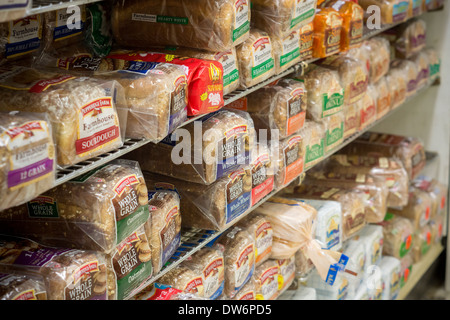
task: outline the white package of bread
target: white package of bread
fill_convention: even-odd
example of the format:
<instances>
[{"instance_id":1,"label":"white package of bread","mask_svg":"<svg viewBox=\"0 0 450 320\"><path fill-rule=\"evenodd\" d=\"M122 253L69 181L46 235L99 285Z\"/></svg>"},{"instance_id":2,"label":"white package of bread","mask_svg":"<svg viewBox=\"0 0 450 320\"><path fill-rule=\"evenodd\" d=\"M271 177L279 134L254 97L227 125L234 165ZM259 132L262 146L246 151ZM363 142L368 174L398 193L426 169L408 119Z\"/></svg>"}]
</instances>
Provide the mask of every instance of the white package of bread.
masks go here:
<instances>
[{"instance_id":1,"label":"white package of bread","mask_svg":"<svg viewBox=\"0 0 450 320\"><path fill-rule=\"evenodd\" d=\"M247 112L229 109L222 109L204 117L200 120L191 122L175 131L157 144L147 144L128 154L127 158L136 160L140 163L142 170L156 173L186 181L208 185L222 177L226 177L232 172L250 164L250 149L256 142L253 121ZM149 157L149 154L158 154L158 157Z\"/></svg>"},{"instance_id":2,"label":"white package of bread","mask_svg":"<svg viewBox=\"0 0 450 320\"><path fill-rule=\"evenodd\" d=\"M345 104L344 107L343 111L345 119L344 125L344 129L343 138L345 139L351 136L357 132L359 131L360 123L360 114L358 106L355 102L354 104Z\"/></svg>"},{"instance_id":3,"label":"white package of bread","mask_svg":"<svg viewBox=\"0 0 450 320\"><path fill-rule=\"evenodd\" d=\"M385 76L382 76L376 83L371 85L374 89L374 94L376 101L375 100L376 108L376 114L377 120L385 116L391 109L392 102L391 93L391 87L389 86Z\"/></svg>"},{"instance_id":4,"label":"white package of bread","mask_svg":"<svg viewBox=\"0 0 450 320\"><path fill-rule=\"evenodd\" d=\"M252 11L251 23L254 27L265 31L272 35L280 38L288 35L293 30L312 22L315 13L317 2L316 0L274 0L256 0L252 2L251 12Z\"/></svg>"},{"instance_id":5,"label":"white package of bread","mask_svg":"<svg viewBox=\"0 0 450 320\"><path fill-rule=\"evenodd\" d=\"M304 156L303 137L298 134L296 134L279 141L277 149L273 143L270 148L273 148L273 160L275 163L275 188L278 189L288 185L302 174L304 170Z\"/></svg>"},{"instance_id":6,"label":"white package of bread","mask_svg":"<svg viewBox=\"0 0 450 320\"><path fill-rule=\"evenodd\" d=\"M344 275L338 274L333 285L331 286L322 280L316 269L311 274L307 279L305 283L306 287L315 289L316 295L317 300L346 300L350 293L350 284L348 280Z\"/></svg>"},{"instance_id":7,"label":"white package of bread","mask_svg":"<svg viewBox=\"0 0 450 320\"><path fill-rule=\"evenodd\" d=\"M315 223L315 239L321 243L323 249L332 250L337 250L341 249L343 241L342 238L342 231L343 227L342 222L342 210L341 205L338 201L306 199L299 199L317 210L317 217Z\"/></svg>"},{"instance_id":8,"label":"white package of bread","mask_svg":"<svg viewBox=\"0 0 450 320\"><path fill-rule=\"evenodd\" d=\"M46 113L51 124L56 148L57 165L66 166L74 164L116 149L123 145L123 138L125 131L127 112L124 105L124 94L123 89L118 82L84 77L78 77L62 72L45 72L34 69L16 66L2 69L0 87L0 93L3 98L0 103L0 111L21 111Z\"/></svg>"},{"instance_id":9,"label":"white package of bread","mask_svg":"<svg viewBox=\"0 0 450 320\"><path fill-rule=\"evenodd\" d=\"M266 80L275 74L276 71L275 66L275 51L278 48L274 46L271 38L268 33L255 29L251 29L249 38L246 40L236 48L239 65L240 75L240 89L245 89L260 83Z\"/></svg>"},{"instance_id":10,"label":"white package of bread","mask_svg":"<svg viewBox=\"0 0 450 320\"><path fill-rule=\"evenodd\" d=\"M146 172L144 174L147 185L157 188L169 188L169 190L176 190L180 195L180 205L182 209L182 226L188 228L196 228L208 230L225 230L244 214L251 206L252 180L251 168L247 167L235 171L207 186Z\"/></svg>"},{"instance_id":11,"label":"white package of bread","mask_svg":"<svg viewBox=\"0 0 450 320\"><path fill-rule=\"evenodd\" d=\"M369 86L367 90L361 99L356 103L360 112L360 131L365 129L377 120L376 98L373 86Z\"/></svg>"},{"instance_id":12,"label":"white package of bread","mask_svg":"<svg viewBox=\"0 0 450 320\"><path fill-rule=\"evenodd\" d=\"M176 190L167 186L162 186L158 188L154 185L149 185L148 201L150 217L144 225L146 233L150 243L151 248L153 269L154 274L159 273L163 267L169 260L179 247L181 243L181 224L182 218L180 210L180 196Z\"/></svg>"},{"instance_id":13,"label":"white package of bread","mask_svg":"<svg viewBox=\"0 0 450 320\"><path fill-rule=\"evenodd\" d=\"M300 28L295 29L290 31L290 33L282 37L278 37L271 34L271 38L273 45L274 49L275 67L275 73L279 74L284 71L291 67L300 62Z\"/></svg>"},{"instance_id":14,"label":"white package of bread","mask_svg":"<svg viewBox=\"0 0 450 320\"><path fill-rule=\"evenodd\" d=\"M415 229L413 247L411 252L413 259L414 263L419 262L427 253L430 249L433 243L432 233L432 229L430 224L426 224L426 225L416 230Z\"/></svg>"},{"instance_id":15,"label":"white package of bread","mask_svg":"<svg viewBox=\"0 0 450 320\"><path fill-rule=\"evenodd\" d=\"M225 277L223 252L214 248L204 247L183 261L183 265L195 272L197 274L201 274L203 285L203 297L210 300L217 300L223 293Z\"/></svg>"},{"instance_id":16,"label":"white package of bread","mask_svg":"<svg viewBox=\"0 0 450 320\"><path fill-rule=\"evenodd\" d=\"M251 177L252 182L251 205L254 206L268 195L274 190L275 186L275 164L272 159L269 147L259 142L252 151L252 159L250 167L251 171L252 179Z\"/></svg>"},{"instance_id":17,"label":"white package of bread","mask_svg":"<svg viewBox=\"0 0 450 320\"><path fill-rule=\"evenodd\" d=\"M409 60L413 61L416 64L418 73L417 74L416 85L416 89L419 90L425 86L428 82L429 81L430 65L428 56L424 51L420 51L409 58Z\"/></svg>"},{"instance_id":18,"label":"white package of bread","mask_svg":"<svg viewBox=\"0 0 450 320\"><path fill-rule=\"evenodd\" d=\"M259 266L255 268L254 276L256 281L256 300L274 300L278 297L279 273L280 271L276 260L271 259L266 261Z\"/></svg>"},{"instance_id":19,"label":"white package of bread","mask_svg":"<svg viewBox=\"0 0 450 320\"><path fill-rule=\"evenodd\" d=\"M378 265L380 261L383 254L384 236L383 227L378 225L373 224L369 224L365 226L353 240L358 242L363 245L365 252L365 262L363 270L364 276L365 278L370 277L372 271L370 266Z\"/></svg>"},{"instance_id":20,"label":"white package of bread","mask_svg":"<svg viewBox=\"0 0 450 320\"><path fill-rule=\"evenodd\" d=\"M180 290L184 293L188 293L193 294L201 298L205 297L204 296L204 286L201 273L198 273L185 265L186 264L182 263L181 264L170 270L161 277L158 281L160 283L174 288Z\"/></svg>"},{"instance_id":21,"label":"white package of bread","mask_svg":"<svg viewBox=\"0 0 450 320\"><path fill-rule=\"evenodd\" d=\"M417 65L412 61L404 59L397 59L392 61L390 65L390 69L397 69L406 82L406 98L413 96L417 90L417 81L419 70Z\"/></svg>"},{"instance_id":22,"label":"white package of bread","mask_svg":"<svg viewBox=\"0 0 450 320\"><path fill-rule=\"evenodd\" d=\"M307 94L307 119L318 121L343 110L344 98L344 89L340 82L339 75L337 71L315 65L311 65L303 76L297 78L305 83Z\"/></svg>"},{"instance_id":23,"label":"white package of bread","mask_svg":"<svg viewBox=\"0 0 450 320\"><path fill-rule=\"evenodd\" d=\"M390 92L391 98L391 109L395 109L404 103L406 99L407 84L407 80L399 69L394 68L389 70L389 71L386 75L386 81Z\"/></svg>"},{"instance_id":24,"label":"white package of bread","mask_svg":"<svg viewBox=\"0 0 450 320\"><path fill-rule=\"evenodd\" d=\"M367 9L371 6L375 6L380 8L381 18L381 24L390 24L403 22L407 19L410 2L409 0L362 0L357 3L365 10L366 14L365 18L367 19L371 11Z\"/></svg>"},{"instance_id":25,"label":"white package of bread","mask_svg":"<svg viewBox=\"0 0 450 320\"><path fill-rule=\"evenodd\" d=\"M379 223L383 228L383 249L382 253L383 255L396 257L400 259L404 257L407 254L412 251L413 246L414 242L414 227L411 221L408 219L388 212L383 222Z\"/></svg>"},{"instance_id":26,"label":"white package of bread","mask_svg":"<svg viewBox=\"0 0 450 320\"><path fill-rule=\"evenodd\" d=\"M77 178L51 189L25 204L5 210L0 215L1 233L31 238L45 245L79 249L100 251L108 253L149 219L147 187L137 162L123 159L117 159L102 167L93 170Z\"/></svg>"},{"instance_id":27,"label":"white package of bread","mask_svg":"<svg viewBox=\"0 0 450 320\"><path fill-rule=\"evenodd\" d=\"M253 120L256 129L261 137L260 129L270 130L278 130L278 137L282 139L297 133L303 126L305 122L307 103L307 93L304 83L291 79L286 78L278 81L274 85L266 86L254 92L250 93L247 97L247 109ZM268 132L267 138L273 135Z\"/></svg>"},{"instance_id":28,"label":"white package of bread","mask_svg":"<svg viewBox=\"0 0 450 320\"><path fill-rule=\"evenodd\" d=\"M16 112L0 112L0 151L2 155L2 159L0 165L0 196L2 200L0 206L0 211L15 206L31 200L54 186L55 182L56 157L51 124L47 116L42 113Z\"/></svg>"},{"instance_id":29,"label":"white package of bread","mask_svg":"<svg viewBox=\"0 0 450 320\"><path fill-rule=\"evenodd\" d=\"M224 256L225 274L224 296L228 299L234 299L238 293L253 277L255 268L255 242L253 236L247 231L236 226L234 226L221 235L219 237L212 245L212 247L222 251Z\"/></svg>"},{"instance_id":30,"label":"white package of bread","mask_svg":"<svg viewBox=\"0 0 450 320\"><path fill-rule=\"evenodd\" d=\"M196 1L184 0L180 1L172 0L166 1L162 4L157 0L143 2L138 0L119 1L114 5L111 16L112 30L116 42L122 46L139 46L143 47L172 45L202 49L210 51L225 51L245 41L249 36L251 10L249 0L218 0L210 1L204 0Z\"/></svg>"},{"instance_id":31,"label":"white package of bread","mask_svg":"<svg viewBox=\"0 0 450 320\"><path fill-rule=\"evenodd\" d=\"M366 254L366 249L362 241L353 239L349 239L351 240L346 241L342 249L344 254L350 258L347 264L352 271L357 275L354 277L348 278L350 287L351 286L354 288L359 286L363 284L365 273L366 264L368 260Z\"/></svg>"},{"instance_id":32,"label":"white package of bread","mask_svg":"<svg viewBox=\"0 0 450 320\"><path fill-rule=\"evenodd\" d=\"M294 281L296 277L296 259L294 253L290 258L286 259L276 259L275 261L277 262L279 270L278 277L278 299L281 294L290 288Z\"/></svg>"},{"instance_id":33,"label":"white package of bread","mask_svg":"<svg viewBox=\"0 0 450 320\"><path fill-rule=\"evenodd\" d=\"M299 131L299 135L303 137L304 161L304 169L306 170L312 167L318 163L323 160L325 153L324 148L325 144L326 132L325 124L323 122L308 120L306 120L304 127Z\"/></svg>"},{"instance_id":34,"label":"white package of bread","mask_svg":"<svg viewBox=\"0 0 450 320\"><path fill-rule=\"evenodd\" d=\"M430 83L434 83L440 76L440 68L441 60L439 55L435 49L433 48L428 47L422 50L427 55L429 63L429 75Z\"/></svg>"},{"instance_id":35,"label":"white package of bread","mask_svg":"<svg viewBox=\"0 0 450 320\"><path fill-rule=\"evenodd\" d=\"M47 300L47 293L45 288L45 284L43 278L35 275L22 274L6 273L0 273L0 300L7 300L11 301L20 300Z\"/></svg>"},{"instance_id":36,"label":"white package of bread","mask_svg":"<svg viewBox=\"0 0 450 320\"><path fill-rule=\"evenodd\" d=\"M273 238L273 230L271 226L270 221L263 216L255 213L251 213L236 224L236 225L244 230L246 230L254 237L255 243L255 267L259 266L266 261L271 257Z\"/></svg>"},{"instance_id":37,"label":"white package of bread","mask_svg":"<svg viewBox=\"0 0 450 320\"><path fill-rule=\"evenodd\" d=\"M382 281L384 285L382 296L382 300L396 300L400 292L401 268L400 261L398 258L386 256L383 256L381 261L379 265L381 272Z\"/></svg>"},{"instance_id":38,"label":"white package of bread","mask_svg":"<svg viewBox=\"0 0 450 320\"><path fill-rule=\"evenodd\" d=\"M327 117L322 120L325 126L325 137L324 150L325 154L329 154L335 151L343 141L344 132L345 116L344 112L343 111L336 113Z\"/></svg>"},{"instance_id":39,"label":"white package of bread","mask_svg":"<svg viewBox=\"0 0 450 320\"><path fill-rule=\"evenodd\" d=\"M43 278L48 300L108 300L110 283L107 274L107 263L104 254L94 251L74 250L44 246L28 239L2 236L0 243L0 273L30 274L39 276Z\"/></svg>"},{"instance_id":40,"label":"white package of bread","mask_svg":"<svg viewBox=\"0 0 450 320\"><path fill-rule=\"evenodd\" d=\"M390 45L388 40L380 36L376 37L373 37L365 41L362 46L367 48L369 65L369 79L370 83L375 83L383 76L389 71L389 65L391 60L390 53Z\"/></svg>"}]
</instances>

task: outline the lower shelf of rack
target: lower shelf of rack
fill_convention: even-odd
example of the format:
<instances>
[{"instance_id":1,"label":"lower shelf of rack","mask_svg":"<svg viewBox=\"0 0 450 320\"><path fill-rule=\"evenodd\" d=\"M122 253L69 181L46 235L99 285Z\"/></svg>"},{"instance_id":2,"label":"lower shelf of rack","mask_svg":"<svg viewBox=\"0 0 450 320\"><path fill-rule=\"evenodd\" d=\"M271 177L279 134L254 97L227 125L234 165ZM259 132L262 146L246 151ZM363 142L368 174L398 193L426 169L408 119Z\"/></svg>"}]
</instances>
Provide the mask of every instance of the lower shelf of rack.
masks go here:
<instances>
[{"instance_id":1,"label":"lower shelf of rack","mask_svg":"<svg viewBox=\"0 0 450 320\"><path fill-rule=\"evenodd\" d=\"M407 282L405 284L400 291L397 300L404 300L431 266L437 259L444 249L444 246L440 244L436 244L430 248L428 252L421 258L421 260L414 264L412 268L412 271Z\"/></svg>"}]
</instances>

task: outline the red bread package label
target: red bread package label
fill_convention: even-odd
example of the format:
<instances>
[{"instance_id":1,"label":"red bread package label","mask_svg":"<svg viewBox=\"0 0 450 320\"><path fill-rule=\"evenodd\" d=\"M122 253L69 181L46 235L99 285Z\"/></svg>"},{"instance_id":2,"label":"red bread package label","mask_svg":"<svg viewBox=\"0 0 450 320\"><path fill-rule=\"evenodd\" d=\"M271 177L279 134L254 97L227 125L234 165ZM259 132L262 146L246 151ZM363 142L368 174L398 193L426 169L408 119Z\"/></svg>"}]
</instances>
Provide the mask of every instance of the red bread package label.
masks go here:
<instances>
[{"instance_id":1,"label":"red bread package label","mask_svg":"<svg viewBox=\"0 0 450 320\"><path fill-rule=\"evenodd\" d=\"M221 63L217 61L192 58L160 53L140 52L120 54L112 54L107 57L109 58L129 61L160 62L184 66L188 82L188 116L195 116L210 113L216 111L224 106L223 91L223 68Z\"/></svg>"}]
</instances>

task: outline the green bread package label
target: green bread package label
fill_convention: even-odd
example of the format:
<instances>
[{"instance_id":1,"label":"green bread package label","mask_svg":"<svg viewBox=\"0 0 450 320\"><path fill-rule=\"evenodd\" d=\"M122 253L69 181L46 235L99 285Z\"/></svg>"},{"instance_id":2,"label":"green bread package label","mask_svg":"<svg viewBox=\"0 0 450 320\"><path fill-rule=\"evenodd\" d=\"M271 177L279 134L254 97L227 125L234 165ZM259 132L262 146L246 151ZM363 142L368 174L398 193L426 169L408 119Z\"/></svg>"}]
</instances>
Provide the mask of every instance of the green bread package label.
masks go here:
<instances>
[{"instance_id":1,"label":"green bread package label","mask_svg":"<svg viewBox=\"0 0 450 320\"><path fill-rule=\"evenodd\" d=\"M338 112L342 111L344 102L344 92L342 89L342 92L336 93L331 94L333 95L329 95L326 93L323 94L322 117L326 117L334 114Z\"/></svg>"}]
</instances>

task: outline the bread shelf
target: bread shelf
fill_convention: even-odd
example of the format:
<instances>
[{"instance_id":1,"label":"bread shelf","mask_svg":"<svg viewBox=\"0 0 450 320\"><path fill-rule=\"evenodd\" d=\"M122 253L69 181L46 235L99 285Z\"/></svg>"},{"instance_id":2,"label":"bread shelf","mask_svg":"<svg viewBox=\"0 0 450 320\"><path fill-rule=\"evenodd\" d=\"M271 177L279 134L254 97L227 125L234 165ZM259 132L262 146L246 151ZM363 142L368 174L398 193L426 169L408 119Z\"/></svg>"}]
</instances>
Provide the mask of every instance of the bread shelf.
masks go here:
<instances>
[{"instance_id":1,"label":"bread shelf","mask_svg":"<svg viewBox=\"0 0 450 320\"><path fill-rule=\"evenodd\" d=\"M51 11L63 9L67 8L70 6L87 4L102 1L100 0L71 0L67 1L55 0L33 0L32 5L29 15L35 14L39 14Z\"/></svg>"},{"instance_id":2,"label":"bread shelf","mask_svg":"<svg viewBox=\"0 0 450 320\"><path fill-rule=\"evenodd\" d=\"M262 204L286 187L282 187L273 191L248 210L227 225L223 231L218 231L195 229L182 229L181 241L181 245L168 262L158 274L154 275L146 281L138 288L132 292L130 294L127 298L129 299L157 280L169 271L178 265L224 232ZM407 98L403 104L388 113L381 118L372 123L362 130L348 137L333 151L325 155L324 159L326 159L349 144L363 134L379 123L383 121L416 97L428 89L433 84L430 82L417 91L414 95ZM303 171L306 172L315 166Z\"/></svg>"}]
</instances>

